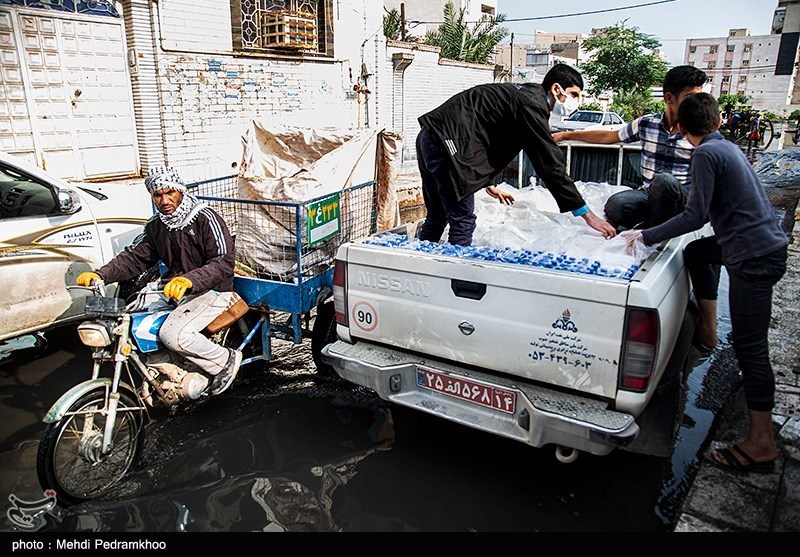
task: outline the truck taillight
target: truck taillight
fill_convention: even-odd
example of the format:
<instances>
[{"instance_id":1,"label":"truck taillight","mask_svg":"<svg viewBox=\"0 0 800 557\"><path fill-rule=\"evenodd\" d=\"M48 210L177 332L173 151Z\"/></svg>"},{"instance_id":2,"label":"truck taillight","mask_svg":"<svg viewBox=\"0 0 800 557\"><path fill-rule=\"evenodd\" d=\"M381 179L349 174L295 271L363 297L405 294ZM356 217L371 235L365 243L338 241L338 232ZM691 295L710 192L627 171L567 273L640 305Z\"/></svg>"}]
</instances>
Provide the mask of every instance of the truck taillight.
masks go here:
<instances>
[{"instance_id":1,"label":"truck taillight","mask_svg":"<svg viewBox=\"0 0 800 557\"><path fill-rule=\"evenodd\" d=\"M629 308L627 312L621 366L621 389L642 392L646 391L653 374L657 353L659 337L659 320L657 310Z\"/></svg>"},{"instance_id":2,"label":"truck taillight","mask_svg":"<svg viewBox=\"0 0 800 557\"><path fill-rule=\"evenodd\" d=\"M346 262L337 258L335 262L333 284L333 288L335 315L337 323L346 327L348 326L347 304L346 295Z\"/></svg>"}]
</instances>

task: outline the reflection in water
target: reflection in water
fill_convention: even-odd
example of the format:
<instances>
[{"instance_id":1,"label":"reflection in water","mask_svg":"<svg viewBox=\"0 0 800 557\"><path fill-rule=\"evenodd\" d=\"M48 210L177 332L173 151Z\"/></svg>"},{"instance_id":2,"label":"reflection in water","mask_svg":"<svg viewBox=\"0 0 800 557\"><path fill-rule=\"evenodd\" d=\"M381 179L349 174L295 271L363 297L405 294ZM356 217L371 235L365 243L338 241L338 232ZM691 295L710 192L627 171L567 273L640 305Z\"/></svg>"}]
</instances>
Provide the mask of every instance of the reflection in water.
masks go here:
<instances>
[{"instance_id":1,"label":"reflection in water","mask_svg":"<svg viewBox=\"0 0 800 557\"><path fill-rule=\"evenodd\" d=\"M671 461L671 473L665 478L656 512L667 529L673 529L681 505L689 490L694 477L697 472L715 416L727 401L735 388L738 369L735 357L727 337L731 329L728 302L728 277L723 267L721 275L718 303L718 332L720 343L710 356L703 358L692 348L693 360L689 365L685 388L686 400L683 416Z\"/></svg>"},{"instance_id":2,"label":"reflection in water","mask_svg":"<svg viewBox=\"0 0 800 557\"><path fill-rule=\"evenodd\" d=\"M727 284L723 281L720 302L720 348L708 359L694 363L686 380L686 404L675 451L669 458L647 457L618 450L604 458L584 454L572 465L562 465L554 458L552 446L539 450L416 411L387 404L365 389L355 388L341 381L315 382L308 347L291 347L269 370L246 368L231 390L164 421L150 424L142 461L108 497L78 505L49 520L45 530L92 532L191 531L654 531L670 529L693 478L714 417L733 385L732 352L725 342L730 326L727 316ZM54 343L50 356L29 363L7 362L0 377L0 417L9 425L0 459L8 489L22 496L21 486L39 494L33 465L44 409L89 369L86 350L65 348L77 345L70 335L65 343Z\"/></svg>"},{"instance_id":3,"label":"reflection in water","mask_svg":"<svg viewBox=\"0 0 800 557\"><path fill-rule=\"evenodd\" d=\"M31 334L20 337L4 341L0 341L0 364L7 362L17 355L33 350L41 350L46 344L44 336L39 334Z\"/></svg>"},{"instance_id":4,"label":"reflection in water","mask_svg":"<svg viewBox=\"0 0 800 557\"><path fill-rule=\"evenodd\" d=\"M143 460L136 471L123 480L113 496L88 502L69 510L68 516L52 528L56 530L167 531L341 531L332 514L334 492L355 477L357 464L374 453L391 447L394 435L391 412L371 398L365 404L357 391L342 401L323 386L297 388L305 382L262 375L237 386L232 397L209 401L197 410L178 415L151 427Z\"/></svg>"}]
</instances>

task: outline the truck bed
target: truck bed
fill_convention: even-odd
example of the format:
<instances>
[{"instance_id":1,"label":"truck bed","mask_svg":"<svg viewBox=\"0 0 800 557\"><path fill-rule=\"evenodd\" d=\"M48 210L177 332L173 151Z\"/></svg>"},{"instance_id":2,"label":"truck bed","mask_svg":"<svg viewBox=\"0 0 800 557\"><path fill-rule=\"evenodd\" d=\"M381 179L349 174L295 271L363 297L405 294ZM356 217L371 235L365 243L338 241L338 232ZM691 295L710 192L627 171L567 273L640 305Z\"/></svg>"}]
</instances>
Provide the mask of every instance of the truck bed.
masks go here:
<instances>
[{"instance_id":1,"label":"truck bed","mask_svg":"<svg viewBox=\"0 0 800 557\"><path fill-rule=\"evenodd\" d=\"M402 239L395 243L375 242L374 238L344 246L338 257L347 261L347 299L349 327L338 326L339 336L350 343L364 340L493 372L611 400L618 398L620 363L627 310L632 307L657 309L660 329L658 352L670 354L679 330L673 324L681 322L689 295L688 279L683 269L682 247L697 236L689 235L668 242L639 266L601 275L586 265L534 265L512 258L477 259L473 254L409 248ZM668 358L660 357L654 374L657 381ZM639 395L631 406L643 406L644 399Z\"/></svg>"}]
</instances>

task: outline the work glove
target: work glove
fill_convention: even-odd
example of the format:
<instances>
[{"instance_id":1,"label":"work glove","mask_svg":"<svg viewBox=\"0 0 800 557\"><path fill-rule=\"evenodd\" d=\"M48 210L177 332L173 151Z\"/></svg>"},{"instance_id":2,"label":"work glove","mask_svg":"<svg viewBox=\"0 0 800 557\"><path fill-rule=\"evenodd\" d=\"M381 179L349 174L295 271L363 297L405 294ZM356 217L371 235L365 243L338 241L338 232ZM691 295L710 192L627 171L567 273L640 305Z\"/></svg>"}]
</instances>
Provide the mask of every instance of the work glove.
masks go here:
<instances>
[{"instance_id":1,"label":"work glove","mask_svg":"<svg viewBox=\"0 0 800 557\"><path fill-rule=\"evenodd\" d=\"M100 281L103 279L97 273L93 272L83 272L77 277L76 282L77 285L83 287L92 287L92 281L96 280Z\"/></svg>"},{"instance_id":2,"label":"work glove","mask_svg":"<svg viewBox=\"0 0 800 557\"><path fill-rule=\"evenodd\" d=\"M184 277L180 276L172 279L168 282L164 289L164 294L167 298L171 298L177 301L180 301L186 293L188 289L192 288L192 282Z\"/></svg>"}]
</instances>

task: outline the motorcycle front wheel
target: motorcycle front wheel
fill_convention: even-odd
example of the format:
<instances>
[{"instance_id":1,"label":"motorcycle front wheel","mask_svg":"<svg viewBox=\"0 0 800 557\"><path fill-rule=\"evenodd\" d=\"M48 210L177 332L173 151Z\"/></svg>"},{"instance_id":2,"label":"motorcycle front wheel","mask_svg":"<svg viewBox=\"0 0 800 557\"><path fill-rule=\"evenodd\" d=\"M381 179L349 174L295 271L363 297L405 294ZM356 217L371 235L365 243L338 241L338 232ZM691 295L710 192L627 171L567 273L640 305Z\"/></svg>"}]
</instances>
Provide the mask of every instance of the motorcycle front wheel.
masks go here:
<instances>
[{"instance_id":1,"label":"motorcycle front wheel","mask_svg":"<svg viewBox=\"0 0 800 557\"><path fill-rule=\"evenodd\" d=\"M105 389L99 389L88 393L70 406L65 417L58 422L49 424L42 437L37 454L37 472L42 489L54 489L61 504L72 504L96 497L108 491L129 471L140 455L144 439L144 416L137 398L131 394L121 392L112 440L112 446L107 454L102 454L101 445L107 417L101 412L105 407Z\"/></svg>"}]
</instances>

